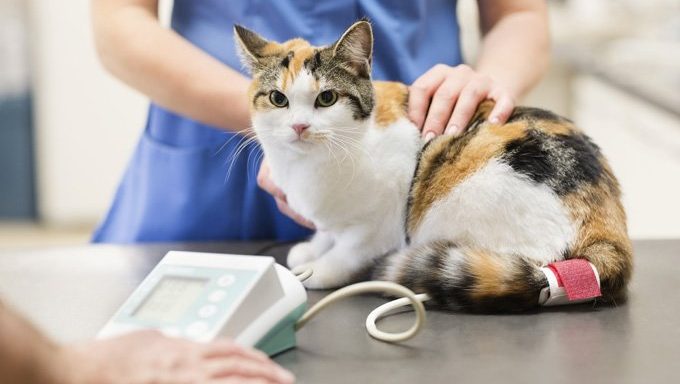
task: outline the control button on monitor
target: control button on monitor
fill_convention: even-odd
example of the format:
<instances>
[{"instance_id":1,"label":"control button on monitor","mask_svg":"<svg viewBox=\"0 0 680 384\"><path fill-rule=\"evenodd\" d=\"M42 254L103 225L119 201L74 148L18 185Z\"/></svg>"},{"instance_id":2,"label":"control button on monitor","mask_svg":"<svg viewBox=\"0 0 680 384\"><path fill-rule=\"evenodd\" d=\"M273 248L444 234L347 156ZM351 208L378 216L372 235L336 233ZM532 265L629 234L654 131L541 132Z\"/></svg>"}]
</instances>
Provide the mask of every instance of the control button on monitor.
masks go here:
<instances>
[{"instance_id":1,"label":"control button on monitor","mask_svg":"<svg viewBox=\"0 0 680 384\"><path fill-rule=\"evenodd\" d=\"M200 336L208 330L208 324L205 322L201 321L197 321L192 323L185 329L186 334L190 336Z\"/></svg>"},{"instance_id":2,"label":"control button on monitor","mask_svg":"<svg viewBox=\"0 0 680 384\"><path fill-rule=\"evenodd\" d=\"M224 274L226 275L222 275L217 281L217 284L222 287L225 287L229 286L234 283L235 279L234 275L228 274Z\"/></svg>"},{"instance_id":3,"label":"control button on monitor","mask_svg":"<svg viewBox=\"0 0 680 384\"><path fill-rule=\"evenodd\" d=\"M208 299L212 302L219 302L225 299L227 292L224 290L214 290L210 295Z\"/></svg>"},{"instance_id":4,"label":"control button on monitor","mask_svg":"<svg viewBox=\"0 0 680 384\"><path fill-rule=\"evenodd\" d=\"M198 312L199 316L202 318L207 318L213 315L217 312L217 308L215 305L209 304L211 305L206 305L200 308Z\"/></svg>"}]
</instances>

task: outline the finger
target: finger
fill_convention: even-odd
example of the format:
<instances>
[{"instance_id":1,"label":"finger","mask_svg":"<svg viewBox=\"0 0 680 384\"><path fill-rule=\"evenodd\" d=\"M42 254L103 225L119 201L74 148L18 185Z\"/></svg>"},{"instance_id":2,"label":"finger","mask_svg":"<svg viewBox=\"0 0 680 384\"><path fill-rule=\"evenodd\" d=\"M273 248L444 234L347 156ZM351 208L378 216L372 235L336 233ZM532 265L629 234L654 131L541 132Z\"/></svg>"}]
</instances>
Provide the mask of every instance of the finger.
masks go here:
<instances>
[{"instance_id":1,"label":"finger","mask_svg":"<svg viewBox=\"0 0 680 384\"><path fill-rule=\"evenodd\" d=\"M443 65L437 65L414 81L412 85L409 87L408 112L409 119L421 130L422 130L428 110L432 96L444 81L446 73L447 66Z\"/></svg>"},{"instance_id":2,"label":"finger","mask_svg":"<svg viewBox=\"0 0 680 384\"><path fill-rule=\"evenodd\" d=\"M291 218L296 222L306 228L314 230L316 229L315 225L309 220L298 214L293 211L292 210L292 214Z\"/></svg>"},{"instance_id":3,"label":"finger","mask_svg":"<svg viewBox=\"0 0 680 384\"><path fill-rule=\"evenodd\" d=\"M492 97L496 102L494 107L492 111L489 116L489 122L496 124L504 124L508 120L511 115L515 105L514 99L509 95L505 94L497 98Z\"/></svg>"},{"instance_id":4,"label":"finger","mask_svg":"<svg viewBox=\"0 0 680 384\"><path fill-rule=\"evenodd\" d=\"M227 359L214 359L207 361L204 368L210 378L216 378L234 376L239 376L245 378L258 378L277 383L290 383L294 382L294 377L291 373L275 364L271 363L263 363L241 358L229 358Z\"/></svg>"},{"instance_id":5,"label":"finger","mask_svg":"<svg viewBox=\"0 0 680 384\"><path fill-rule=\"evenodd\" d=\"M258 169L257 181L258 185L262 185L261 184L264 180L268 178L269 169L267 159L263 159L260 164L259 171Z\"/></svg>"},{"instance_id":6,"label":"finger","mask_svg":"<svg viewBox=\"0 0 680 384\"><path fill-rule=\"evenodd\" d=\"M449 77L439 88L436 92L432 100L423 129L424 137L428 140L435 136L443 133L446 127L446 124L450 117L462 89L464 85L465 79L458 77Z\"/></svg>"},{"instance_id":7,"label":"finger","mask_svg":"<svg viewBox=\"0 0 680 384\"><path fill-rule=\"evenodd\" d=\"M257 176L257 182L258 186L271 195L285 200L285 195L283 191L274 183L270 176L269 168L267 164L263 161Z\"/></svg>"},{"instance_id":8,"label":"finger","mask_svg":"<svg viewBox=\"0 0 680 384\"><path fill-rule=\"evenodd\" d=\"M475 81L468 83L462 91L448 122L445 134L459 135L464 131L475 112L480 102L484 100L487 96L489 91L489 83L485 81Z\"/></svg>"},{"instance_id":9,"label":"finger","mask_svg":"<svg viewBox=\"0 0 680 384\"><path fill-rule=\"evenodd\" d=\"M285 202L285 200L279 198L275 198L276 203L279 210L285 215L289 217L297 223L301 225L310 229L316 229L313 223L297 213Z\"/></svg>"},{"instance_id":10,"label":"finger","mask_svg":"<svg viewBox=\"0 0 680 384\"><path fill-rule=\"evenodd\" d=\"M272 363L272 362L267 355L260 351L255 349L245 348L231 341L225 340L219 340L212 343L205 345L202 355L205 358L211 358L233 356L235 355L265 363Z\"/></svg>"}]
</instances>

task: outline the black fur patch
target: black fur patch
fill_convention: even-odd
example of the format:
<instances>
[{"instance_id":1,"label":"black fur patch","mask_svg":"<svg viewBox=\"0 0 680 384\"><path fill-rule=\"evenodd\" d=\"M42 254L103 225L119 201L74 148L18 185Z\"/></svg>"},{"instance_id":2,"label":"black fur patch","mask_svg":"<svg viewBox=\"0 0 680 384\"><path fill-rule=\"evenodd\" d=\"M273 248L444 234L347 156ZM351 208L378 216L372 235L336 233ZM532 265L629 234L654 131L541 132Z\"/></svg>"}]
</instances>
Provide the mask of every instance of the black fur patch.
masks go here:
<instances>
[{"instance_id":1,"label":"black fur patch","mask_svg":"<svg viewBox=\"0 0 680 384\"><path fill-rule=\"evenodd\" d=\"M603 173L599 149L586 135L576 133L565 135L552 135L533 129L529 129L525 137L514 140L507 144L502 158L517 172L527 176L537 183L543 183L547 185L560 195L564 195L572 191L583 183L596 183Z\"/></svg>"},{"instance_id":2,"label":"black fur patch","mask_svg":"<svg viewBox=\"0 0 680 384\"><path fill-rule=\"evenodd\" d=\"M320 51L316 50L314 55L310 58L305 59L304 64L305 68L306 67L314 76L317 69L321 64L321 56Z\"/></svg>"},{"instance_id":3,"label":"black fur patch","mask_svg":"<svg viewBox=\"0 0 680 384\"><path fill-rule=\"evenodd\" d=\"M339 95L347 98L350 104L353 114L353 119L365 119L369 117L371 113L372 108L366 107L362 104L360 99L354 95L347 93Z\"/></svg>"},{"instance_id":4,"label":"black fur patch","mask_svg":"<svg viewBox=\"0 0 680 384\"><path fill-rule=\"evenodd\" d=\"M578 180L593 183L597 181L602 173L603 169L600 159L601 156L600 149L587 135L581 134L573 134L571 135L557 135L557 138L563 143L565 147L572 149L574 152L574 157L576 164L573 169L573 176Z\"/></svg>"},{"instance_id":5,"label":"black fur patch","mask_svg":"<svg viewBox=\"0 0 680 384\"><path fill-rule=\"evenodd\" d=\"M420 288L429 293L438 305L444 305L445 302L439 302L447 297L447 292L445 286L442 282L445 281L445 276L442 274L446 267L448 253L449 249L455 247L455 244L447 242L437 242L432 245L431 253L426 256L429 258L427 265L427 271L421 271L422 275L421 279Z\"/></svg>"},{"instance_id":6,"label":"black fur patch","mask_svg":"<svg viewBox=\"0 0 680 384\"><path fill-rule=\"evenodd\" d=\"M516 171L528 176L537 183L542 183L555 176L555 171L548 152L543 146L543 139L536 131L532 130L523 138L514 140L508 143L505 148L506 158L509 165Z\"/></svg>"},{"instance_id":7,"label":"black fur patch","mask_svg":"<svg viewBox=\"0 0 680 384\"><path fill-rule=\"evenodd\" d=\"M281 66L285 68L289 67L290 61L294 56L294 52L290 51L287 56L283 58L282 62L281 60Z\"/></svg>"}]
</instances>

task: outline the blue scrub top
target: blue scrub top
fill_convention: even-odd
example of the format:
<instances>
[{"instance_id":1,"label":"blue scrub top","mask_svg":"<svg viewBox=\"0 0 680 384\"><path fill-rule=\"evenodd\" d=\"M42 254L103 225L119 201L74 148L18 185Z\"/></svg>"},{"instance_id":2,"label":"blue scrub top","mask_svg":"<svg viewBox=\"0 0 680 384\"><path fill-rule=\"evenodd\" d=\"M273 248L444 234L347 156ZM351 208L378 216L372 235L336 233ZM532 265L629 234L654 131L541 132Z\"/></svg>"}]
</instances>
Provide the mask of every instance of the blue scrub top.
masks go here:
<instances>
[{"instance_id":1,"label":"blue scrub top","mask_svg":"<svg viewBox=\"0 0 680 384\"><path fill-rule=\"evenodd\" d=\"M309 230L302 228L280 213L271 197L257 186L256 179L262 152L256 145L251 145L234 157L241 141L240 136L210 127L151 104L145 129L126 171L107 216L94 235L93 241L119 243L159 241L247 240L256 239L297 240L310 234ZM283 0L272 1L253 0L175 0L172 18L172 28L195 45L234 69L243 71L235 52L232 24L242 24L269 39L282 41L299 36L318 46L331 44L356 20L365 17L372 21L375 39L373 77L380 80L394 80L409 83L437 63L456 65L461 62L455 0L416 0L402 1L380 0Z\"/></svg>"}]
</instances>

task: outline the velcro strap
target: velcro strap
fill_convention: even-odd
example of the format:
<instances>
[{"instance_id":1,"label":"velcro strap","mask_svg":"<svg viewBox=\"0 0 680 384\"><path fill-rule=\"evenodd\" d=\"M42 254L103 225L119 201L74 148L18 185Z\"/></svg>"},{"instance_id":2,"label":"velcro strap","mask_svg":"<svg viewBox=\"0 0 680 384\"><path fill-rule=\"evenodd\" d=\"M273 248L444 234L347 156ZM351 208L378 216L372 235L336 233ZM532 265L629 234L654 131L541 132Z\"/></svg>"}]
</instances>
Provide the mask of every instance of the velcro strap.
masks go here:
<instances>
[{"instance_id":1,"label":"velcro strap","mask_svg":"<svg viewBox=\"0 0 680 384\"><path fill-rule=\"evenodd\" d=\"M584 259L570 259L549 264L548 266L554 273L557 278L559 286L565 289L569 301L589 299L601 296L599 284L594 272L589 262Z\"/></svg>"}]
</instances>

